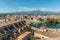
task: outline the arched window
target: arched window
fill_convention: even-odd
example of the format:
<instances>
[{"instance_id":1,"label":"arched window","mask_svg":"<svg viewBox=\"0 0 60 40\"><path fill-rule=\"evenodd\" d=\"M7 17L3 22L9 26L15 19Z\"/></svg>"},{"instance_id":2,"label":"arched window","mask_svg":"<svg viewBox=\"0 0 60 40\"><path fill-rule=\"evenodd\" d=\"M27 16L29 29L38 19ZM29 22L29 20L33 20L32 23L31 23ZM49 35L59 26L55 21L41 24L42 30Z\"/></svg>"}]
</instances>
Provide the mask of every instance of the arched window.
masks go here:
<instances>
[{"instance_id":1,"label":"arched window","mask_svg":"<svg viewBox=\"0 0 60 40\"><path fill-rule=\"evenodd\" d=\"M12 30L16 29L12 26L14 25L9 25L9 27L7 27L11 30Z\"/></svg>"},{"instance_id":2,"label":"arched window","mask_svg":"<svg viewBox=\"0 0 60 40\"><path fill-rule=\"evenodd\" d=\"M7 34L8 32L9 31L7 27L2 28L5 30L3 31L6 31Z\"/></svg>"},{"instance_id":3,"label":"arched window","mask_svg":"<svg viewBox=\"0 0 60 40\"><path fill-rule=\"evenodd\" d=\"M14 24L17 29L21 28L15 23L16 24Z\"/></svg>"},{"instance_id":4,"label":"arched window","mask_svg":"<svg viewBox=\"0 0 60 40\"><path fill-rule=\"evenodd\" d=\"M21 21L22 24L25 25L25 22Z\"/></svg>"},{"instance_id":5,"label":"arched window","mask_svg":"<svg viewBox=\"0 0 60 40\"><path fill-rule=\"evenodd\" d=\"M23 32L22 28L21 30L20 28L21 34Z\"/></svg>"},{"instance_id":6,"label":"arched window","mask_svg":"<svg viewBox=\"0 0 60 40\"><path fill-rule=\"evenodd\" d=\"M23 26L23 30L26 30L25 26L24 28Z\"/></svg>"},{"instance_id":7,"label":"arched window","mask_svg":"<svg viewBox=\"0 0 60 40\"><path fill-rule=\"evenodd\" d=\"M2 34L4 34L3 28L0 32Z\"/></svg>"},{"instance_id":8,"label":"arched window","mask_svg":"<svg viewBox=\"0 0 60 40\"><path fill-rule=\"evenodd\" d=\"M30 29L28 28L30 27L26 26L27 29Z\"/></svg>"},{"instance_id":9,"label":"arched window","mask_svg":"<svg viewBox=\"0 0 60 40\"><path fill-rule=\"evenodd\" d=\"M19 21L18 24L22 27L23 26Z\"/></svg>"}]
</instances>

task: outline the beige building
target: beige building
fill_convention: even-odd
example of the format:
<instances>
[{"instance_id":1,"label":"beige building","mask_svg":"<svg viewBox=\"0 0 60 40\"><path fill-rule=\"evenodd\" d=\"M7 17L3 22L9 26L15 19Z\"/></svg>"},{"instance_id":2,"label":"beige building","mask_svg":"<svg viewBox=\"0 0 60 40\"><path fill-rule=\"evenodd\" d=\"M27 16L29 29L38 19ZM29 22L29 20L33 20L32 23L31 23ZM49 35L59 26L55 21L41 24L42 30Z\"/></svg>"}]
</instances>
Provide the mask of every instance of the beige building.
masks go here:
<instances>
[{"instance_id":1,"label":"beige building","mask_svg":"<svg viewBox=\"0 0 60 40\"><path fill-rule=\"evenodd\" d=\"M49 29L52 30L47 32L43 31L45 32L37 31L35 33L35 37L39 40L60 40L60 32L58 31L53 31L54 29L53 30Z\"/></svg>"}]
</instances>

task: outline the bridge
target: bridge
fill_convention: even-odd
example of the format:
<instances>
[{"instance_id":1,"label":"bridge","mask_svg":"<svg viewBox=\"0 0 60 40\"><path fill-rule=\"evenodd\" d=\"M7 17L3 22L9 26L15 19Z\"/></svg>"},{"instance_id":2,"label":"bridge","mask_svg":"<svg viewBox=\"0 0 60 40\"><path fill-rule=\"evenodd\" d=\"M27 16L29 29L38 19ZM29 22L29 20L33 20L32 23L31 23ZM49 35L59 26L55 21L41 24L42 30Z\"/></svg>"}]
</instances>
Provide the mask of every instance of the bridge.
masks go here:
<instances>
[{"instance_id":1,"label":"bridge","mask_svg":"<svg viewBox=\"0 0 60 40\"><path fill-rule=\"evenodd\" d=\"M23 21L19 21L7 24L3 26L0 26L0 40L15 40L18 36L27 31L30 31L31 29L31 28L30 24L27 24L25 20L21 20Z\"/></svg>"}]
</instances>

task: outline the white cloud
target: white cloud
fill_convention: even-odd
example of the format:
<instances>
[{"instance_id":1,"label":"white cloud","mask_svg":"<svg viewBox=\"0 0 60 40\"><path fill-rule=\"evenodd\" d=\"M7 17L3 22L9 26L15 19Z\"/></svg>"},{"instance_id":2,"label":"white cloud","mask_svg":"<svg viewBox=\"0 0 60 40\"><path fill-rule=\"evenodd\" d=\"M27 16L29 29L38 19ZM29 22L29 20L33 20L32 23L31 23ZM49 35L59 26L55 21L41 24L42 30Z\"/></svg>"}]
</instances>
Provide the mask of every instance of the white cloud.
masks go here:
<instances>
[{"instance_id":1,"label":"white cloud","mask_svg":"<svg viewBox=\"0 0 60 40\"><path fill-rule=\"evenodd\" d=\"M44 11L48 11L47 8L31 8L25 7L21 7L20 6L19 11L30 11L39 10Z\"/></svg>"},{"instance_id":2,"label":"white cloud","mask_svg":"<svg viewBox=\"0 0 60 40\"><path fill-rule=\"evenodd\" d=\"M42 8L39 10L43 11L47 11L47 8Z\"/></svg>"},{"instance_id":3,"label":"white cloud","mask_svg":"<svg viewBox=\"0 0 60 40\"><path fill-rule=\"evenodd\" d=\"M24 8L19 8L20 11L31 11L38 10L36 8L32 8L22 7Z\"/></svg>"},{"instance_id":4,"label":"white cloud","mask_svg":"<svg viewBox=\"0 0 60 40\"><path fill-rule=\"evenodd\" d=\"M53 11L51 12L56 12L60 11L60 8L55 9L51 8L40 8L41 11L51 11L49 12Z\"/></svg>"},{"instance_id":5,"label":"white cloud","mask_svg":"<svg viewBox=\"0 0 60 40\"><path fill-rule=\"evenodd\" d=\"M55 11L60 11L60 9L54 9L50 8L52 9L44 8L33 8L25 7L21 7L16 10L22 12L25 11L23 12L32 11L36 10L47 11L52 11L57 12Z\"/></svg>"}]
</instances>

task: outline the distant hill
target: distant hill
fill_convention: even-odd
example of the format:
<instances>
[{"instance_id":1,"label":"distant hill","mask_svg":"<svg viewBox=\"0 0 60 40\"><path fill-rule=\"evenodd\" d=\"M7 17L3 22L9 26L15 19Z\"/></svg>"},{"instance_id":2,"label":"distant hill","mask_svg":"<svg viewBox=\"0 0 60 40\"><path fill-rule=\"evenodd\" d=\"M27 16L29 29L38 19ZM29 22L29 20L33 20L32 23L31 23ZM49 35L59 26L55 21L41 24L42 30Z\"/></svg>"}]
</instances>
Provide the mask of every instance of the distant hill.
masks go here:
<instances>
[{"instance_id":1,"label":"distant hill","mask_svg":"<svg viewBox=\"0 0 60 40\"><path fill-rule=\"evenodd\" d=\"M22 14L57 14L55 15L60 14L60 12L51 12L45 11L35 10L37 11L33 11L23 12L16 12L4 13L0 13L1 14L17 14L15 15Z\"/></svg>"}]
</instances>

